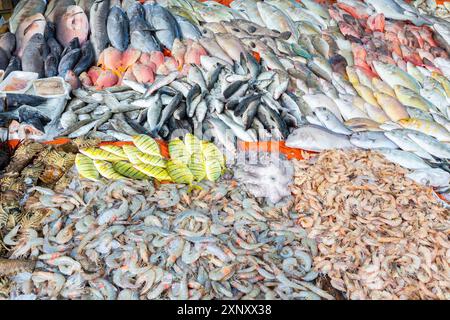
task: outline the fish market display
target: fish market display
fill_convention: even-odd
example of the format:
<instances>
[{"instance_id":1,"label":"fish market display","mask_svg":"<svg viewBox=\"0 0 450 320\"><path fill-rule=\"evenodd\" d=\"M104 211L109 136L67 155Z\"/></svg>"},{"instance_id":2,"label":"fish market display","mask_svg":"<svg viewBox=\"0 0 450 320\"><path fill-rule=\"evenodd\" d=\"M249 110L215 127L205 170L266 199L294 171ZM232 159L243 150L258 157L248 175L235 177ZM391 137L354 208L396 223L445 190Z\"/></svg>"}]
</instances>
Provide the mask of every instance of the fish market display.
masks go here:
<instances>
[{"instance_id":1,"label":"fish market display","mask_svg":"<svg viewBox=\"0 0 450 320\"><path fill-rule=\"evenodd\" d=\"M348 299L448 299L448 203L450 199L450 31L448 2L387 0L340 0L327 2L308 0L237 0L224 2L192 0L20 0L0 32L0 297L14 299L200 299L205 298L334 299L322 285L328 281ZM284 157L301 159L293 164Z\"/></svg>"},{"instance_id":2,"label":"fish market display","mask_svg":"<svg viewBox=\"0 0 450 320\"><path fill-rule=\"evenodd\" d=\"M294 208L300 215L298 222L307 232L309 237L317 239L319 253L314 259L315 270L330 277L332 286L345 294L348 299L449 299L448 286L449 282L447 249L449 245L447 230L450 226L448 218L448 210L437 204L435 197L429 189L421 186L406 177L407 170L388 162L377 153L364 151L326 151L310 161L299 161L295 163L295 181L292 190L295 197Z\"/></svg>"},{"instance_id":3,"label":"fish market display","mask_svg":"<svg viewBox=\"0 0 450 320\"><path fill-rule=\"evenodd\" d=\"M296 224L297 214L291 213L281 207L265 207L235 187L233 181L222 181L213 185L209 182L201 182L202 189L189 194L186 186L162 185L157 191L147 182L121 180L105 185L75 178L67 189L59 194L44 188L35 188L35 203L30 205L37 209L47 208L53 212L45 219L42 234L30 229L12 230L3 241L11 250L11 259L37 258L35 271L28 269L12 277L9 284L10 298L45 299L55 298L66 299L209 299L213 298L252 299L335 299L331 295L314 285L318 273L313 270L311 262L318 250L315 241L305 237L305 230Z\"/></svg>"}]
</instances>

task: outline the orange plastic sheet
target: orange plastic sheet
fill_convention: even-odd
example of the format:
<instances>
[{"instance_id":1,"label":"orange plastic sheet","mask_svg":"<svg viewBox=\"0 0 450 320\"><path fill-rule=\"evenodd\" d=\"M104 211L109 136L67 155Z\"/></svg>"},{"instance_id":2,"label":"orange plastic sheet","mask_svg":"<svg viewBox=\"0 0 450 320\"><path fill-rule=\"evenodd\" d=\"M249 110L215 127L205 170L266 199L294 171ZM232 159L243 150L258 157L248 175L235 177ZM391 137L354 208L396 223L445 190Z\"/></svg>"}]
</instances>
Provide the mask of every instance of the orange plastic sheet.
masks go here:
<instances>
[{"instance_id":1,"label":"orange plastic sheet","mask_svg":"<svg viewBox=\"0 0 450 320\"><path fill-rule=\"evenodd\" d=\"M300 160L304 159L301 153L309 153L313 154L316 152L311 152L299 149L291 148L286 146L284 141L279 141L257 142L249 142L239 141L238 146L239 150L246 152L265 152L276 153L278 152L284 154L289 160L294 159Z\"/></svg>"}]
</instances>

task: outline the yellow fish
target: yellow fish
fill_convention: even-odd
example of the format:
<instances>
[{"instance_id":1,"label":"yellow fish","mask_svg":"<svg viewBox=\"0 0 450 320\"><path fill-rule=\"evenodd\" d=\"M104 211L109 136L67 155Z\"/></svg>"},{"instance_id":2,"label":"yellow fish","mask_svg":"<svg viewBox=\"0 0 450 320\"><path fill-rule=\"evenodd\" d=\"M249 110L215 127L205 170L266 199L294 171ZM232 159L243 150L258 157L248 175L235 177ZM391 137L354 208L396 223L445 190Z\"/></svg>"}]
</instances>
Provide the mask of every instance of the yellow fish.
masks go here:
<instances>
[{"instance_id":1,"label":"yellow fish","mask_svg":"<svg viewBox=\"0 0 450 320\"><path fill-rule=\"evenodd\" d=\"M222 169L219 161L215 159L206 159L205 163L206 175L207 179L213 182L217 181L220 178Z\"/></svg>"},{"instance_id":2,"label":"yellow fish","mask_svg":"<svg viewBox=\"0 0 450 320\"><path fill-rule=\"evenodd\" d=\"M197 137L192 134L189 133L185 135L184 142L187 150L190 155L194 153L198 153L201 152L201 142Z\"/></svg>"},{"instance_id":3,"label":"yellow fish","mask_svg":"<svg viewBox=\"0 0 450 320\"><path fill-rule=\"evenodd\" d=\"M137 147L129 145L123 145L122 148L128 159L132 164L141 164L142 162L138 157L139 153L140 155L141 153Z\"/></svg>"},{"instance_id":4,"label":"yellow fish","mask_svg":"<svg viewBox=\"0 0 450 320\"><path fill-rule=\"evenodd\" d=\"M450 81L445 77L438 73L434 71L431 74L432 78L438 81L444 89L446 96L450 98Z\"/></svg>"},{"instance_id":5,"label":"yellow fish","mask_svg":"<svg viewBox=\"0 0 450 320\"><path fill-rule=\"evenodd\" d=\"M151 165L163 168L167 167L166 166L166 160L159 156L151 155L143 153L137 153L137 157L142 163Z\"/></svg>"},{"instance_id":6,"label":"yellow fish","mask_svg":"<svg viewBox=\"0 0 450 320\"><path fill-rule=\"evenodd\" d=\"M160 149L158 144L154 139L149 136L145 135L138 135L133 137L133 141L137 148L142 152L146 154L157 156L161 156Z\"/></svg>"},{"instance_id":7,"label":"yellow fish","mask_svg":"<svg viewBox=\"0 0 450 320\"><path fill-rule=\"evenodd\" d=\"M122 158L127 159L127 155L126 155L121 147L113 145L104 145L99 147L101 148L101 149L111 153L117 156Z\"/></svg>"},{"instance_id":8,"label":"yellow fish","mask_svg":"<svg viewBox=\"0 0 450 320\"><path fill-rule=\"evenodd\" d=\"M378 122L379 123L383 123L390 120L388 116L382 108L368 103L365 103L365 111L368 116L374 121Z\"/></svg>"},{"instance_id":9,"label":"yellow fish","mask_svg":"<svg viewBox=\"0 0 450 320\"><path fill-rule=\"evenodd\" d=\"M85 155L92 159L97 160L101 160L113 162L117 161L126 160L126 158L121 157L114 154L110 152L97 148L92 147L90 148L80 149L80 152Z\"/></svg>"},{"instance_id":10,"label":"yellow fish","mask_svg":"<svg viewBox=\"0 0 450 320\"><path fill-rule=\"evenodd\" d=\"M375 90L391 96L394 97L396 96L394 91L387 83L382 80L378 78L374 77L373 79L372 77L372 85Z\"/></svg>"},{"instance_id":11,"label":"yellow fish","mask_svg":"<svg viewBox=\"0 0 450 320\"><path fill-rule=\"evenodd\" d=\"M436 109L431 103L410 89L399 85L395 85L394 89L397 98L403 105L416 108L426 112L429 112L430 109Z\"/></svg>"},{"instance_id":12,"label":"yellow fish","mask_svg":"<svg viewBox=\"0 0 450 320\"><path fill-rule=\"evenodd\" d=\"M383 130L379 128L379 123L373 120L365 118L353 118L344 122L345 125L352 129L352 131L383 131Z\"/></svg>"},{"instance_id":13,"label":"yellow fish","mask_svg":"<svg viewBox=\"0 0 450 320\"><path fill-rule=\"evenodd\" d=\"M174 139L169 142L168 147L169 153L171 158L179 161L183 163L188 164L188 163L190 159L189 153L184 143L181 139L177 138L178 139Z\"/></svg>"},{"instance_id":14,"label":"yellow fish","mask_svg":"<svg viewBox=\"0 0 450 320\"><path fill-rule=\"evenodd\" d=\"M439 124L435 122L421 119L413 118L403 119L398 121L399 124L405 128L415 130L434 137L442 142L450 142L450 132L446 130L446 128Z\"/></svg>"},{"instance_id":15,"label":"yellow fish","mask_svg":"<svg viewBox=\"0 0 450 320\"><path fill-rule=\"evenodd\" d=\"M133 164L130 163L126 161L121 161L113 163L113 167L115 171L122 175L131 179L142 180L148 179L151 178L140 171L134 168Z\"/></svg>"},{"instance_id":16,"label":"yellow fish","mask_svg":"<svg viewBox=\"0 0 450 320\"><path fill-rule=\"evenodd\" d=\"M392 121L397 121L403 119L409 118L409 115L405 107L395 98L389 95L379 92L375 92L374 95L377 100L379 104L388 116Z\"/></svg>"},{"instance_id":17,"label":"yellow fish","mask_svg":"<svg viewBox=\"0 0 450 320\"><path fill-rule=\"evenodd\" d=\"M205 157L205 159L214 159L220 162L222 168L225 168L225 157L216 145L210 142L203 142L202 145L202 150Z\"/></svg>"},{"instance_id":18,"label":"yellow fish","mask_svg":"<svg viewBox=\"0 0 450 320\"><path fill-rule=\"evenodd\" d=\"M75 158L75 163L78 173L83 177L90 180L97 181L99 180L99 173L95 167L92 159L80 153L78 153Z\"/></svg>"},{"instance_id":19,"label":"yellow fish","mask_svg":"<svg viewBox=\"0 0 450 320\"><path fill-rule=\"evenodd\" d=\"M181 162L178 162L173 160L169 160L167 164L167 171L173 181L177 183L192 184L193 180L194 180L194 176L187 166Z\"/></svg>"},{"instance_id":20,"label":"yellow fish","mask_svg":"<svg viewBox=\"0 0 450 320\"><path fill-rule=\"evenodd\" d=\"M352 85L356 85L360 84L358 76L354 67L348 66L347 65L346 70L349 81Z\"/></svg>"},{"instance_id":21,"label":"yellow fish","mask_svg":"<svg viewBox=\"0 0 450 320\"><path fill-rule=\"evenodd\" d=\"M191 171L196 181L202 181L206 176L205 159L202 153L195 153L193 155L192 153L188 166L189 170Z\"/></svg>"},{"instance_id":22,"label":"yellow fish","mask_svg":"<svg viewBox=\"0 0 450 320\"><path fill-rule=\"evenodd\" d=\"M354 87L358 94L367 102L375 106L378 106L378 103L373 94L373 93L372 89L366 86L362 85L354 85Z\"/></svg>"},{"instance_id":23,"label":"yellow fish","mask_svg":"<svg viewBox=\"0 0 450 320\"><path fill-rule=\"evenodd\" d=\"M112 164L106 161L100 160L93 160L94 165L95 167L102 176L108 179L114 180L118 180L126 178L125 177L115 171Z\"/></svg>"},{"instance_id":24,"label":"yellow fish","mask_svg":"<svg viewBox=\"0 0 450 320\"><path fill-rule=\"evenodd\" d=\"M137 164L133 167L146 175L154 178L160 181L172 181L172 180L168 173L166 169L146 164Z\"/></svg>"}]
</instances>

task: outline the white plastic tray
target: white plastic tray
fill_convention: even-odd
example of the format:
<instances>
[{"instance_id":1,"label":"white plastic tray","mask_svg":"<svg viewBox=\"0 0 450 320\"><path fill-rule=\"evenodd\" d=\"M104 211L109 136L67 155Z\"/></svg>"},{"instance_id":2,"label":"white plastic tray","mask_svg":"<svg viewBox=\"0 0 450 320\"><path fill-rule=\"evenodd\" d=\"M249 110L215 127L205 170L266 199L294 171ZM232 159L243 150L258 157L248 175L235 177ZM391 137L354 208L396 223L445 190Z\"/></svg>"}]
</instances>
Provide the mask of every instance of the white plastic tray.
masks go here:
<instances>
[{"instance_id":1,"label":"white plastic tray","mask_svg":"<svg viewBox=\"0 0 450 320\"><path fill-rule=\"evenodd\" d=\"M39 75L36 73L30 72L16 71L12 71L0 84L0 93L24 93L28 91L32 85L32 82L37 79L38 79ZM14 78L27 81L27 84L24 88L20 90L10 91L6 91L5 88L11 83Z\"/></svg>"},{"instance_id":2,"label":"white plastic tray","mask_svg":"<svg viewBox=\"0 0 450 320\"><path fill-rule=\"evenodd\" d=\"M63 78L59 77L50 77L52 78L48 78L38 79L33 81L33 93L34 95L46 98L57 98L64 97L69 98L70 96L70 85L66 82L65 82ZM64 89L64 92L60 94L48 95L38 94L37 90L36 89L36 84L40 82L45 82L50 80L55 80L60 81Z\"/></svg>"}]
</instances>

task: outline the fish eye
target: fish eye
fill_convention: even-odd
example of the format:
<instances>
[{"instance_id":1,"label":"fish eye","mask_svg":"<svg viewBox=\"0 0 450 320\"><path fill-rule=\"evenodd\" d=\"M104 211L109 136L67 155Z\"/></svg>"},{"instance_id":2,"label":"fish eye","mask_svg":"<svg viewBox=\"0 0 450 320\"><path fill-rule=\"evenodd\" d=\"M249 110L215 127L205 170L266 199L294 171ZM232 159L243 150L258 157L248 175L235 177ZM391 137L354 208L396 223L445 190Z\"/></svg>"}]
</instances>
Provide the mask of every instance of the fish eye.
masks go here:
<instances>
[{"instance_id":1,"label":"fish eye","mask_svg":"<svg viewBox=\"0 0 450 320\"><path fill-rule=\"evenodd\" d=\"M257 29L257 28L253 26L249 26L248 29L249 32L252 33L256 31Z\"/></svg>"},{"instance_id":2,"label":"fish eye","mask_svg":"<svg viewBox=\"0 0 450 320\"><path fill-rule=\"evenodd\" d=\"M240 30L236 28L232 28L233 31L236 32L240 32Z\"/></svg>"}]
</instances>

